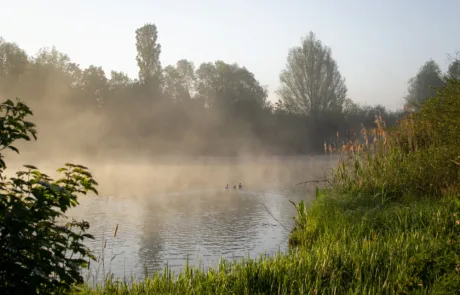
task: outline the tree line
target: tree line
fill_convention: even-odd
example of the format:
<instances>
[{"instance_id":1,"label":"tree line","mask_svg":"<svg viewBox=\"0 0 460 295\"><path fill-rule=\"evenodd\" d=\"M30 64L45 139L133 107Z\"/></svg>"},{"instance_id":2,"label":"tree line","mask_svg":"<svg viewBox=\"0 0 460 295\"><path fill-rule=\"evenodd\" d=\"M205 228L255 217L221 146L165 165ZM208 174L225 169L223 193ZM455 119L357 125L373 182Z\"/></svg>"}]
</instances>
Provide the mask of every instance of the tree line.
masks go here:
<instances>
[{"instance_id":1,"label":"tree line","mask_svg":"<svg viewBox=\"0 0 460 295\"><path fill-rule=\"evenodd\" d=\"M365 106L357 104L349 98L345 79L341 74L330 48L322 43L312 31L301 40L299 46L289 49L286 66L280 73L280 85L277 91L278 101L272 104L268 99L267 88L260 83L249 69L235 63L227 63L221 60L206 62L197 66L187 59L180 59L176 64L164 66L159 62L162 49L158 41L158 30L154 24L146 24L135 31L135 39L137 52L138 78L131 78L125 72L112 71L108 74L99 66L93 65L83 68L55 48L44 48L31 57L15 43L0 38L0 95L4 98L20 97L36 110L37 121L49 122L45 132L51 133L48 138L66 122L82 118L72 129L60 133L58 146L77 147L82 151L98 153L103 147L135 150L153 154L235 155L239 153L300 154L323 152L323 142L335 142L338 133L344 135L341 140L346 140L362 128L373 126L376 115L381 115L388 126L392 126L405 112L416 109L418 105L433 96L437 87L441 87L447 77L460 79L460 63L458 58L453 58L448 72L444 74L433 60L429 60L409 82L406 108L396 111L390 111L381 105ZM79 134L79 142L66 140Z\"/></svg>"}]
</instances>

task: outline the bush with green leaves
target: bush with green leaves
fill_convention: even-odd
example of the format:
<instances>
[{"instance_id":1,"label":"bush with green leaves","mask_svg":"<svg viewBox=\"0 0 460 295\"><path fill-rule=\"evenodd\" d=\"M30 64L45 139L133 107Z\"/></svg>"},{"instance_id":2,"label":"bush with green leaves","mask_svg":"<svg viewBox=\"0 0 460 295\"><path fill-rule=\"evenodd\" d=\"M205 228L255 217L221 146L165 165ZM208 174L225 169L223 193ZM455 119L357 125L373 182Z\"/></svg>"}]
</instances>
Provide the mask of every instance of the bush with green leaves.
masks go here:
<instances>
[{"instance_id":1,"label":"bush with green leaves","mask_svg":"<svg viewBox=\"0 0 460 295\"><path fill-rule=\"evenodd\" d=\"M25 120L27 116L33 115L28 106L19 101L7 100L0 105L0 294L48 294L64 292L74 285L84 282L80 271L82 267L86 267L90 259L94 258L89 249L83 243L84 239L93 239L90 234L85 233L89 227L88 222L83 221L79 222L74 220L64 224L65 212L70 208L78 205L77 194L85 194L91 191L97 195L96 182L86 167L80 165L66 164L64 168L57 169L63 176L56 180L41 172L35 166L25 165L26 170L16 172L16 176L7 179L5 175L6 165L4 159L3 150L9 149L19 153L18 149L12 145L16 141L21 139L29 141L36 138L36 130L34 124Z\"/></svg>"}]
</instances>

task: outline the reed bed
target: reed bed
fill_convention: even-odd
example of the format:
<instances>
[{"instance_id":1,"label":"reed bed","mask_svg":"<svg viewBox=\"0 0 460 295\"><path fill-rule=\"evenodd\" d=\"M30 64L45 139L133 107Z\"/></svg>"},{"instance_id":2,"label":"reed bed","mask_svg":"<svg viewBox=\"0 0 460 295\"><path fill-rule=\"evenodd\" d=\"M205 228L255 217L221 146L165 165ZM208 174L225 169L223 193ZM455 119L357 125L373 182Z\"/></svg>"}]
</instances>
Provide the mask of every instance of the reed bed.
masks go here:
<instances>
[{"instance_id":1,"label":"reed bed","mask_svg":"<svg viewBox=\"0 0 460 295\"><path fill-rule=\"evenodd\" d=\"M394 129L387 129L381 115L376 115L376 127L368 130L363 128L358 136L353 134L348 136L346 141L341 142L338 134L336 142L330 143L325 151L339 156L339 164L335 172L334 179L337 188L346 193L365 193L372 195L383 192L390 198L395 199L431 196L432 197L444 197L450 194L456 194L459 188L460 164L460 81L448 81L443 89L439 91L437 97L426 102L419 112L407 114Z\"/></svg>"}]
</instances>

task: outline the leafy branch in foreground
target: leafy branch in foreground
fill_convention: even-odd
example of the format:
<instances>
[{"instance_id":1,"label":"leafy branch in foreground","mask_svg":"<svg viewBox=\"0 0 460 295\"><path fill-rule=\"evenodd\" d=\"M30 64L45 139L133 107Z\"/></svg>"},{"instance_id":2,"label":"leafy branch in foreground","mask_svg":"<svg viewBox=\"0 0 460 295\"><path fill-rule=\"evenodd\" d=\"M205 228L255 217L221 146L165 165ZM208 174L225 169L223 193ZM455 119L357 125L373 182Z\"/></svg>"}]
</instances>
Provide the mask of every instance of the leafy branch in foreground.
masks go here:
<instances>
[{"instance_id":1,"label":"leafy branch in foreground","mask_svg":"<svg viewBox=\"0 0 460 295\"><path fill-rule=\"evenodd\" d=\"M6 167L1 151L9 149L19 153L18 149L11 145L18 139L30 140L36 137L35 125L24 120L28 115L32 115L31 110L19 100L15 103L9 100L0 105L1 116L0 123L0 294L44 294L57 293L69 290L72 285L84 282L79 269L87 266L88 258L95 259L89 249L83 243L84 239L93 237L85 232L90 228L88 222L84 221L79 222L74 220L63 225L61 220L67 218L64 214L68 209L78 205L77 193L85 194L91 192L98 193L95 187L97 183L86 167L67 163L63 168L58 169L62 177L56 180L41 172L35 166L25 165L26 170L16 172L16 176L8 179L3 175Z\"/></svg>"},{"instance_id":2,"label":"leafy branch in foreground","mask_svg":"<svg viewBox=\"0 0 460 295\"><path fill-rule=\"evenodd\" d=\"M19 153L18 149L11 144L18 139L24 139L28 141L32 140L30 136L36 139L36 133L35 124L24 120L25 117L33 114L29 107L18 100L17 99L16 105L12 100L8 100L0 104L0 111L2 115L0 118L0 151L7 149L9 149ZM0 154L0 170L3 171L6 167L2 154Z\"/></svg>"}]
</instances>

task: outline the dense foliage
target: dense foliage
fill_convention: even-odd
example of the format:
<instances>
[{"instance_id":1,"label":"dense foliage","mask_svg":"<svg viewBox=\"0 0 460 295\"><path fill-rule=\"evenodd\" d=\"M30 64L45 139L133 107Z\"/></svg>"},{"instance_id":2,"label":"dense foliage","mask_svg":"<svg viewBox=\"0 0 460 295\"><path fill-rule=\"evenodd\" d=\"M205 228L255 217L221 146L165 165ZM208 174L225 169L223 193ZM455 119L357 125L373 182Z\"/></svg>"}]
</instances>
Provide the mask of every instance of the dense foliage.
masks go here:
<instances>
[{"instance_id":1,"label":"dense foliage","mask_svg":"<svg viewBox=\"0 0 460 295\"><path fill-rule=\"evenodd\" d=\"M135 79L122 72L113 71L107 74L101 67L93 65L83 68L55 48L45 48L30 56L16 44L0 39L0 96L6 97L15 96L30 98L27 102L36 115L36 121L42 129L41 134L42 141L37 144L43 154L50 153L46 143L56 143L55 148L102 155L107 151L112 152L117 149L154 154L179 153L191 155L235 155L242 152L276 154L304 154L322 151L322 141L334 138L336 132L345 133L362 125L371 126L375 114L382 114L389 125L393 124L403 111L393 112L380 105L374 106L359 106L348 97L346 84L330 48L325 45L311 32L295 47L288 51L286 68L280 74L280 86L277 93L279 100L275 104L268 100L268 90L247 67L219 60L207 62L197 65L183 57L175 64L162 66L159 59L163 50L158 41L158 31L155 25L147 24L136 30L135 35L139 76ZM68 127L74 129L71 135L66 131Z\"/></svg>"},{"instance_id":2,"label":"dense foliage","mask_svg":"<svg viewBox=\"0 0 460 295\"><path fill-rule=\"evenodd\" d=\"M31 165L25 165L26 170L16 172L16 176L7 178L3 150L9 149L19 153L18 149L12 145L19 139L29 140L36 137L35 125L25 120L28 115L32 115L31 110L20 101L14 102L7 100L0 105L1 116L0 121L0 183L0 294L49 294L69 289L74 283L81 283L83 279L80 273L80 268L85 267L92 256L88 248L83 245L83 240L92 236L84 232L90 227L86 221L80 222L73 220L64 224L58 221L65 219L64 213L70 208L78 205L77 194L85 194L89 191L97 192L95 188L96 183L85 167L78 165L68 164L58 170L62 174L61 178L54 180Z\"/></svg>"}]
</instances>

